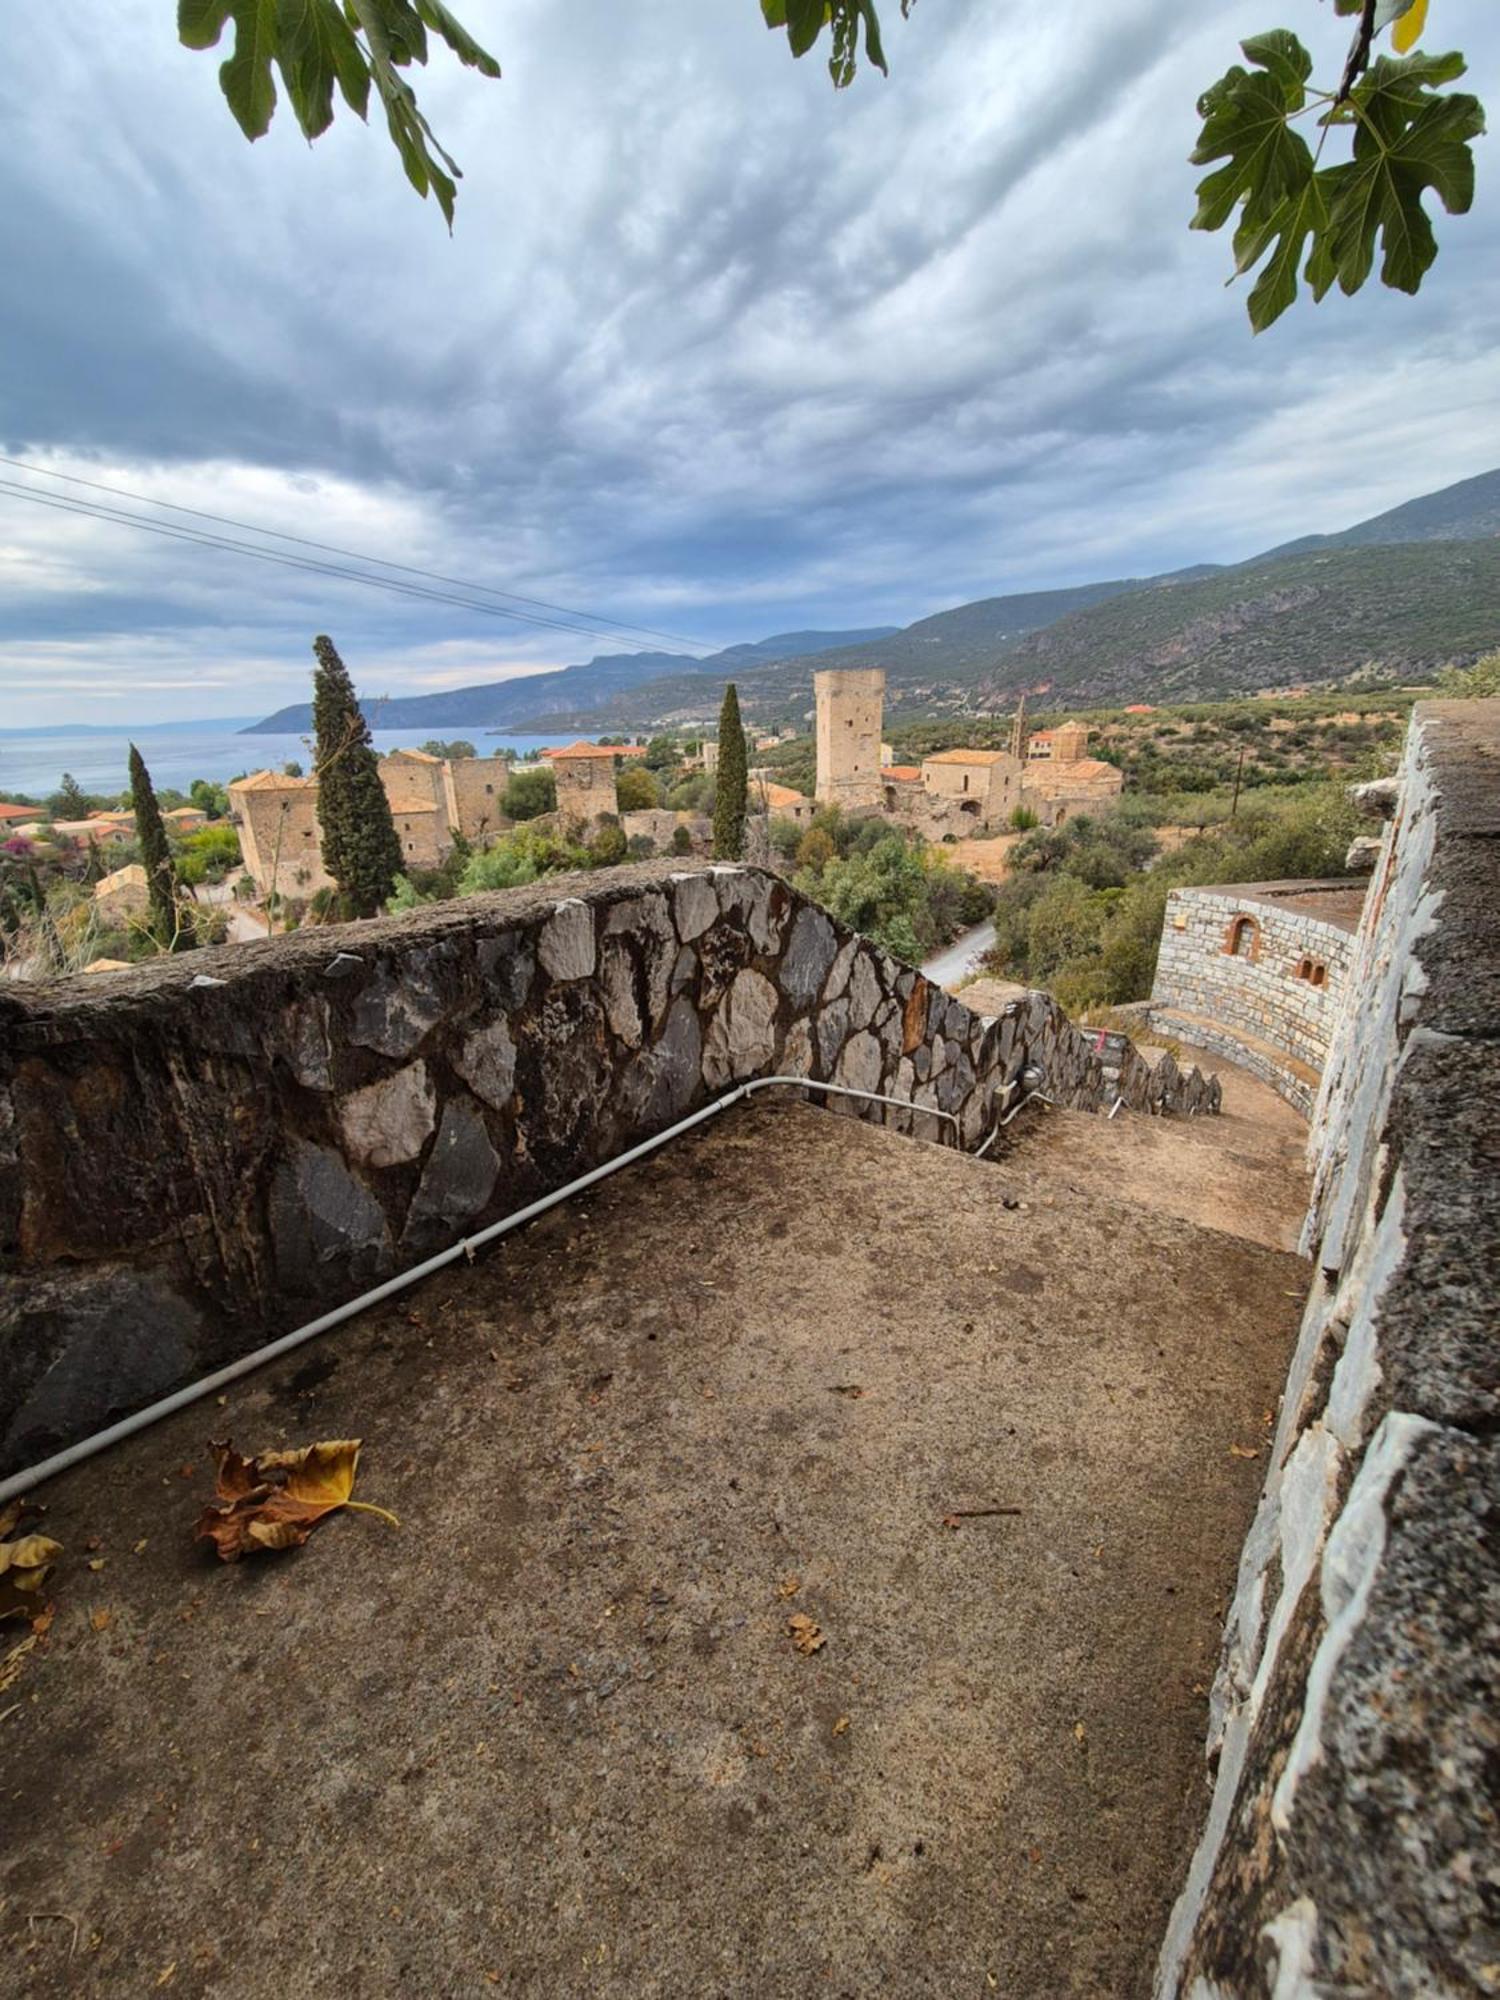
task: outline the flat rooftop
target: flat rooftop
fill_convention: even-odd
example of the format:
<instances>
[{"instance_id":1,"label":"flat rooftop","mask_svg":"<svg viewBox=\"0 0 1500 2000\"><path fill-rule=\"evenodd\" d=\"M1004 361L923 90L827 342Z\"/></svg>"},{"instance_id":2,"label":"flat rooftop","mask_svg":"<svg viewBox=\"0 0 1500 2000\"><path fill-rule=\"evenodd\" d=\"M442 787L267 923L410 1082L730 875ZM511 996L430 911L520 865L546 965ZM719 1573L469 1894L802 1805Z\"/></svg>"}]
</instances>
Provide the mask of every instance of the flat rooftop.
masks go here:
<instances>
[{"instance_id":1,"label":"flat rooftop","mask_svg":"<svg viewBox=\"0 0 1500 2000\"><path fill-rule=\"evenodd\" d=\"M1366 879L1353 881L1338 878L1323 881L1293 880L1248 884L1204 885L1200 893L1229 896L1247 902L1267 903L1299 912L1351 933L1358 929L1368 886Z\"/></svg>"},{"instance_id":2,"label":"flat rooftop","mask_svg":"<svg viewBox=\"0 0 1500 2000\"><path fill-rule=\"evenodd\" d=\"M819 1110L762 1103L729 1114L515 1236L51 1484L43 1528L63 1543L52 1625L0 1696L6 1755L0 1815L0 1936L20 1992L260 1995L699 1994L1142 1996L1203 1810L1207 1687L1307 1275L1295 1256L1092 1187L1037 1131L1011 1162L978 1162ZM221 1566L191 1532L211 1484L210 1435L256 1451L351 1435L366 1440L357 1495L400 1516L335 1515L300 1550ZM826 1642L802 1653L787 1626L801 1613Z\"/></svg>"}]
</instances>

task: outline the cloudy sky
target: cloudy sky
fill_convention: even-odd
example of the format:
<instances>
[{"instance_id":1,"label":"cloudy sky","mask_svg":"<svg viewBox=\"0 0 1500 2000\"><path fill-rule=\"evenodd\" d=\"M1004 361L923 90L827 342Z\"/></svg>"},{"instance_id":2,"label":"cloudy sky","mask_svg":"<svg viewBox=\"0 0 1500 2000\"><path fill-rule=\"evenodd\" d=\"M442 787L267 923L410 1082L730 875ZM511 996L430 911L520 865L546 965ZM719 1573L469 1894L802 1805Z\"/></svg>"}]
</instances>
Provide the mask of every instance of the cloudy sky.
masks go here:
<instances>
[{"instance_id":1,"label":"cloudy sky","mask_svg":"<svg viewBox=\"0 0 1500 2000\"><path fill-rule=\"evenodd\" d=\"M1439 224L1439 263L1415 302L1379 291L1303 309L1252 341L1223 238L1190 235L1195 98L1247 32L1294 24L1332 76L1349 34L1324 0L1057 0L1046 8L922 0L907 23L887 0L890 69L835 95L819 58L794 64L751 0L454 0L506 71L490 84L439 52L416 85L437 132L465 168L454 235L407 188L384 134L346 116L310 151L283 107L268 138L250 148L222 107L212 58L176 46L172 0L111 0L94 32L76 7L33 10L0 75L6 145L0 239L10 309L0 368L0 447L9 457L714 646L794 628L899 623L972 597L1238 557L1300 533L1334 527L1500 463L1500 140L1483 141L1475 215ZM0 489L0 726L252 715L305 695L312 633L333 631L366 690L409 692L539 670L625 646L275 567L30 504ZM1481 96L1499 96L1500 14L1492 0L1434 0L1429 46L1463 46ZM49 481L0 465L0 479L56 493Z\"/></svg>"}]
</instances>

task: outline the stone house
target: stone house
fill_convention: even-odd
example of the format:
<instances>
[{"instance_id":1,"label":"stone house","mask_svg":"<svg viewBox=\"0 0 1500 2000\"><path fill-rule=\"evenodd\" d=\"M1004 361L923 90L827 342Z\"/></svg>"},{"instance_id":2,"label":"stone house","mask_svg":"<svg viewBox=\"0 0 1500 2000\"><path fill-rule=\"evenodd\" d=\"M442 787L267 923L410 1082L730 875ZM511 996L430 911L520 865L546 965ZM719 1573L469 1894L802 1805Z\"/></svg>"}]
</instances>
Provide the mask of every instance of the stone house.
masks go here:
<instances>
[{"instance_id":1,"label":"stone house","mask_svg":"<svg viewBox=\"0 0 1500 2000\"><path fill-rule=\"evenodd\" d=\"M931 798L956 806L959 814L972 820L976 827L995 827L1004 823L1021 800L1022 774L1019 762L1006 751L957 748L924 759L921 769L922 785Z\"/></svg>"},{"instance_id":2,"label":"stone house","mask_svg":"<svg viewBox=\"0 0 1500 2000\"><path fill-rule=\"evenodd\" d=\"M446 760L443 766L443 787L450 829L459 833L473 845L482 845L505 826L502 803L511 773L511 762L503 756Z\"/></svg>"},{"instance_id":3,"label":"stone house","mask_svg":"<svg viewBox=\"0 0 1500 2000\"><path fill-rule=\"evenodd\" d=\"M149 906L148 880L145 868L140 863L131 863L102 878L95 886L93 899L96 911L102 920L115 927L125 924L132 918L143 915Z\"/></svg>"},{"instance_id":4,"label":"stone house","mask_svg":"<svg viewBox=\"0 0 1500 2000\"><path fill-rule=\"evenodd\" d=\"M260 896L303 902L333 883L323 864L317 809L317 780L313 777L292 777L264 770L236 781L229 788L231 815L238 824L243 860Z\"/></svg>"},{"instance_id":5,"label":"stone house","mask_svg":"<svg viewBox=\"0 0 1500 2000\"><path fill-rule=\"evenodd\" d=\"M580 741L563 748L543 752L552 767L556 779L557 801L556 810L561 826L577 823L588 826L602 815L618 816L615 758L623 749Z\"/></svg>"},{"instance_id":6,"label":"stone house","mask_svg":"<svg viewBox=\"0 0 1500 2000\"><path fill-rule=\"evenodd\" d=\"M193 806L183 806L163 813L162 818L169 832L184 835L200 830L209 824L209 815L201 809Z\"/></svg>"}]
</instances>

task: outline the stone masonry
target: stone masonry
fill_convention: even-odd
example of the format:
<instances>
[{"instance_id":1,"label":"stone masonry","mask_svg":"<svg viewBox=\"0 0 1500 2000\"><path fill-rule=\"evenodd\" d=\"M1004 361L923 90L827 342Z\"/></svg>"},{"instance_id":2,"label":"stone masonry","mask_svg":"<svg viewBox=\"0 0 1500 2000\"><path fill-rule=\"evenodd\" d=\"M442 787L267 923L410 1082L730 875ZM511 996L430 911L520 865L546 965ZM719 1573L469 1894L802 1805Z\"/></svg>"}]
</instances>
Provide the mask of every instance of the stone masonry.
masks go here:
<instances>
[{"instance_id":1,"label":"stone masonry","mask_svg":"<svg viewBox=\"0 0 1500 2000\"><path fill-rule=\"evenodd\" d=\"M1280 1412L1260 1507L1244 1552L1210 1711L1208 1820L1162 1950L1160 2000L1445 2000L1500 1992L1500 1831L1494 1775L1500 1764L1500 1121L1500 701L1420 704L1414 714L1398 796L1352 953L1313 1124L1314 1196L1303 1243L1317 1269Z\"/></svg>"},{"instance_id":2,"label":"stone masonry","mask_svg":"<svg viewBox=\"0 0 1500 2000\"><path fill-rule=\"evenodd\" d=\"M1091 1109L1108 1100L1098 1055L1044 993L1025 994L986 1020L832 919L775 876L744 867L682 872L647 863L350 925L152 963L113 977L0 990L0 1379L6 1386L0 1465L18 1465L296 1325L619 1153L750 1077L785 1073L895 1095L911 1108L830 1101L927 1140L947 1136L932 1109L954 1113L969 1148L991 1127L1001 1086L1034 1064L1057 1103ZM1219 1087L1166 1061L1150 1069L1130 1050L1117 1087L1131 1107L1214 1111Z\"/></svg>"},{"instance_id":3,"label":"stone masonry","mask_svg":"<svg viewBox=\"0 0 1500 2000\"><path fill-rule=\"evenodd\" d=\"M1359 891L1346 883L1286 883L1174 889L1168 899L1149 1013L1158 1030L1178 1041L1208 1049L1242 1063L1305 1112L1310 1111L1327 1055L1332 1026L1347 988ZM1339 902L1349 902L1354 914L1338 913Z\"/></svg>"}]
</instances>

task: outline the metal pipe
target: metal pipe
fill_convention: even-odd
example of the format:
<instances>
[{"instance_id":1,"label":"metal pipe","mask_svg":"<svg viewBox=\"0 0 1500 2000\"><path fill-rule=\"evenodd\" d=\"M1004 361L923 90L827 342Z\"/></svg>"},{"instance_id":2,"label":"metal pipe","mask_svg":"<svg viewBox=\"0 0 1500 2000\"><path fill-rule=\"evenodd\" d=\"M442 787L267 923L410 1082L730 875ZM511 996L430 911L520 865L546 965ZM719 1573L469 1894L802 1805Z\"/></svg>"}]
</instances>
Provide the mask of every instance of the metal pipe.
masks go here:
<instances>
[{"instance_id":1,"label":"metal pipe","mask_svg":"<svg viewBox=\"0 0 1500 2000\"><path fill-rule=\"evenodd\" d=\"M289 1352L358 1313L393 1296L462 1257L472 1260L477 1250L640 1159L762 1089L787 1085L885 1104L935 1118L960 1131L956 1115L876 1093L802 1077L774 1076L749 1080L621 1154L317 1318L26 1469L0 1481L1 1504Z\"/></svg>"}]
</instances>

